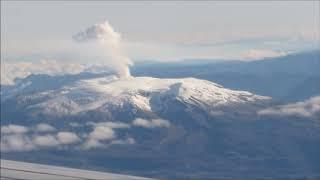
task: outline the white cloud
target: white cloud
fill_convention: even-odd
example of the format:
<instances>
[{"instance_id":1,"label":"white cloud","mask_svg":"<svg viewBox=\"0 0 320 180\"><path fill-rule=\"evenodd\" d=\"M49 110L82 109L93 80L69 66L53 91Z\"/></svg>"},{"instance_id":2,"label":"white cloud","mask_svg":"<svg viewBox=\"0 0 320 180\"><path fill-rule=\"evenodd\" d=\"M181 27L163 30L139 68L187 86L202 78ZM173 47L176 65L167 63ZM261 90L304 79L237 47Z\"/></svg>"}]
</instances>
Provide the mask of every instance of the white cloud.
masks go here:
<instances>
[{"instance_id":1,"label":"white cloud","mask_svg":"<svg viewBox=\"0 0 320 180\"><path fill-rule=\"evenodd\" d=\"M94 130L89 134L86 141L83 145L84 150L85 149L89 149L93 148L104 147L108 145L108 143L103 143L103 141L111 141L111 144L117 143L120 144L120 143L125 144L131 144L135 143L132 140L134 139L118 140L113 140L117 137L115 132L114 129L123 129L130 128L129 124L118 122L105 122L99 123L89 122L88 125L90 125L94 126Z\"/></svg>"},{"instance_id":2,"label":"white cloud","mask_svg":"<svg viewBox=\"0 0 320 180\"><path fill-rule=\"evenodd\" d=\"M83 126L79 123L75 122L71 122L68 124L72 127L80 127Z\"/></svg>"},{"instance_id":3,"label":"white cloud","mask_svg":"<svg viewBox=\"0 0 320 180\"><path fill-rule=\"evenodd\" d=\"M34 143L32 141L29 137L23 134L15 134L11 135L1 135L1 152L21 151L29 151L35 149Z\"/></svg>"},{"instance_id":4,"label":"white cloud","mask_svg":"<svg viewBox=\"0 0 320 180\"><path fill-rule=\"evenodd\" d=\"M8 134L20 134L28 132L30 130L27 127L19 125L9 124L10 125L1 126L1 133Z\"/></svg>"},{"instance_id":5,"label":"white cloud","mask_svg":"<svg viewBox=\"0 0 320 180\"><path fill-rule=\"evenodd\" d=\"M114 129L125 129L130 128L130 125L125 123L119 122L110 122L94 123L92 122L88 124L94 128L90 133L83 136L79 136L73 132L65 131L61 131L54 134L48 132L58 131L57 129L50 125L46 123L40 123L30 128L24 126L16 125L12 124L1 127L1 152L16 151L21 151L40 150L44 148L56 148L61 146L59 145L69 145L68 148L76 148L87 149L108 147L113 144L134 144L135 140L131 137L124 139L118 139ZM82 138L85 138L83 143Z\"/></svg>"},{"instance_id":6,"label":"white cloud","mask_svg":"<svg viewBox=\"0 0 320 180\"><path fill-rule=\"evenodd\" d=\"M91 139L100 140L106 140L113 139L115 137L115 133L112 128L103 126L96 126L93 131L89 134L89 138Z\"/></svg>"},{"instance_id":7,"label":"white cloud","mask_svg":"<svg viewBox=\"0 0 320 180\"><path fill-rule=\"evenodd\" d=\"M75 143L81 140L80 139L76 134L75 134L71 132L60 132L55 136L52 134L41 135L34 133L36 134L27 134L19 133L22 131L16 131L16 132L8 134L5 133L1 134L1 151L5 152L12 151L24 151L37 150L43 148L50 148L57 147L62 144L62 145L66 145Z\"/></svg>"},{"instance_id":8,"label":"white cloud","mask_svg":"<svg viewBox=\"0 0 320 180\"><path fill-rule=\"evenodd\" d=\"M133 121L133 125L147 128L165 127L169 127L170 126L170 122L166 120L160 119L155 119L149 120L138 118Z\"/></svg>"},{"instance_id":9,"label":"white cloud","mask_svg":"<svg viewBox=\"0 0 320 180\"><path fill-rule=\"evenodd\" d=\"M103 147L104 145L101 141L107 140L111 140L115 138L116 136L116 135L113 129L109 127L103 126L95 126L93 131L89 134L86 141L83 145L84 150L85 149L88 149L100 147Z\"/></svg>"},{"instance_id":10,"label":"white cloud","mask_svg":"<svg viewBox=\"0 0 320 180\"><path fill-rule=\"evenodd\" d=\"M35 131L40 132L51 132L56 130L54 127L48 124L44 123L39 123L41 124L37 124L35 128Z\"/></svg>"},{"instance_id":11,"label":"white cloud","mask_svg":"<svg viewBox=\"0 0 320 180\"><path fill-rule=\"evenodd\" d=\"M75 133L69 132L59 132L56 137L57 137L57 140L62 144L72 144L77 142L81 140L79 138Z\"/></svg>"},{"instance_id":12,"label":"white cloud","mask_svg":"<svg viewBox=\"0 0 320 180\"><path fill-rule=\"evenodd\" d=\"M251 60L265 58L269 57L273 57L284 56L288 54L287 52L281 51L277 51L269 49L250 49L246 51L245 52L243 56L245 60L246 59Z\"/></svg>"},{"instance_id":13,"label":"white cloud","mask_svg":"<svg viewBox=\"0 0 320 180\"><path fill-rule=\"evenodd\" d=\"M43 147L50 147L59 145L59 143L57 139L52 135L48 134L49 135L37 135L33 137L33 141L35 145Z\"/></svg>"},{"instance_id":14,"label":"white cloud","mask_svg":"<svg viewBox=\"0 0 320 180\"><path fill-rule=\"evenodd\" d=\"M73 62L44 59L39 61L27 61L9 62L11 63L5 62L1 62L1 85L13 85L16 78L25 78L32 74L45 74L53 76L59 75L74 74L78 74L82 72L99 73L112 72L112 68L107 65L96 62L89 64L82 64L78 62ZM91 59L90 55L87 59Z\"/></svg>"},{"instance_id":15,"label":"white cloud","mask_svg":"<svg viewBox=\"0 0 320 180\"><path fill-rule=\"evenodd\" d=\"M123 140L122 139L112 140L111 143L112 144L124 145L129 144L135 144L135 140L132 138L128 138Z\"/></svg>"},{"instance_id":16,"label":"white cloud","mask_svg":"<svg viewBox=\"0 0 320 180\"><path fill-rule=\"evenodd\" d=\"M17 78L24 78L32 74L44 74L53 75L72 74L76 74L81 72L85 70L87 66L77 63L75 63L59 62L55 60L42 60L39 62L32 62L24 61L12 63L1 63L1 84L14 84L14 79Z\"/></svg>"},{"instance_id":17,"label":"white cloud","mask_svg":"<svg viewBox=\"0 0 320 180\"><path fill-rule=\"evenodd\" d=\"M28 128L24 126L12 124L10 124L1 127L1 151L5 152L14 151L28 151L32 150L36 148L30 137L28 136L27 132L29 132L29 128Z\"/></svg>"},{"instance_id":18,"label":"white cloud","mask_svg":"<svg viewBox=\"0 0 320 180\"><path fill-rule=\"evenodd\" d=\"M92 123L96 126L101 126L108 127L114 129L129 128L130 128L129 124L124 123L120 122L102 122L100 123Z\"/></svg>"},{"instance_id":19,"label":"white cloud","mask_svg":"<svg viewBox=\"0 0 320 180\"><path fill-rule=\"evenodd\" d=\"M88 139L83 145L83 149L87 150L89 149L101 147L104 147L105 145L99 141L94 139Z\"/></svg>"},{"instance_id":20,"label":"white cloud","mask_svg":"<svg viewBox=\"0 0 320 180\"><path fill-rule=\"evenodd\" d=\"M292 115L306 117L312 117L316 115L318 113L320 113L320 96L316 96L304 101L290 104L273 107L262 110L258 112L261 115L269 115L286 116L290 116Z\"/></svg>"}]
</instances>

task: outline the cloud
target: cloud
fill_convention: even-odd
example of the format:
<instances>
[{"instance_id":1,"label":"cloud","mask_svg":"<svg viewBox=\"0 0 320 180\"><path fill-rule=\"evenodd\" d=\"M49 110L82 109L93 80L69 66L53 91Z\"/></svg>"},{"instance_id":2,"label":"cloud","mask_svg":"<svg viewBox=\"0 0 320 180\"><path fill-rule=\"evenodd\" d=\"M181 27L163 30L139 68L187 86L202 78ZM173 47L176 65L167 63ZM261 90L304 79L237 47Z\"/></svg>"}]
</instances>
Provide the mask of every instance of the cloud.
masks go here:
<instances>
[{"instance_id":1,"label":"cloud","mask_svg":"<svg viewBox=\"0 0 320 180\"><path fill-rule=\"evenodd\" d=\"M0 146L1 152L5 152L18 151L18 152L23 151L28 151L33 150L36 148L34 144L31 139L27 136L23 134L15 134L11 135L1 135L1 148Z\"/></svg>"},{"instance_id":2,"label":"cloud","mask_svg":"<svg viewBox=\"0 0 320 180\"><path fill-rule=\"evenodd\" d=\"M86 150L94 148L105 148L111 146L109 145L117 144L119 145L134 144L135 142L134 138L130 137L123 139L117 139L117 135L114 129L127 129L131 127L130 124L119 122L103 122L97 123L91 122L86 125L93 126L93 130L88 134L80 136L73 132L67 131L62 131L55 133L54 132L58 130L54 127L46 123L40 123L35 125L28 128L24 126L12 124L6 125L1 127L1 152L29 151L34 150L40 150L44 148L55 148L60 147L63 145L69 148L78 148ZM77 122L77 126L79 125Z\"/></svg>"},{"instance_id":3,"label":"cloud","mask_svg":"<svg viewBox=\"0 0 320 180\"><path fill-rule=\"evenodd\" d=\"M87 139L83 146L84 149L88 149L100 147L104 146L104 145L101 141L114 139L116 136L116 135L113 129L109 127L103 126L95 126L93 131L89 134Z\"/></svg>"},{"instance_id":4,"label":"cloud","mask_svg":"<svg viewBox=\"0 0 320 180\"><path fill-rule=\"evenodd\" d=\"M49 134L45 135L38 135L34 136L33 141L35 145L43 147L50 147L59 145L59 141L52 135Z\"/></svg>"},{"instance_id":5,"label":"cloud","mask_svg":"<svg viewBox=\"0 0 320 180\"><path fill-rule=\"evenodd\" d=\"M130 137L131 138L123 139L125 140L120 139L114 140L111 141L111 144L123 145L130 144L135 144L135 140L134 139Z\"/></svg>"},{"instance_id":6,"label":"cloud","mask_svg":"<svg viewBox=\"0 0 320 180\"><path fill-rule=\"evenodd\" d=\"M73 74L77 74L86 70L87 66L77 63L76 63L59 62L55 60L49 60L45 59L38 62L29 62L25 61L12 63L1 63L1 84L14 84L14 80L17 78L24 78L32 74L43 74L54 75Z\"/></svg>"},{"instance_id":7,"label":"cloud","mask_svg":"<svg viewBox=\"0 0 320 180\"><path fill-rule=\"evenodd\" d=\"M43 59L43 60L31 62L29 61L9 62L1 62L1 85L13 85L16 78L25 78L32 74L45 74L53 76L59 75L74 74L78 74L83 72L96 73L96 74L101 73L109 72L110 73L114 71L108 66L103 64L96 63L88 64L84 64L73 62L61 61L55 60Z\"/></svg>"},{"instance_id":8,"label":"cloud","mask_svg":"<svg viewBox=\"0 0 320 180\"><path fill-rule=\"evenodd\" d=\"M82 148L83 146L83 149L87 150L100 147L104 147L105 145L99 141L94 139L89 139L83 144Z\"/></svg>"},{"instance_id":9,"label":"cloud","mask_svg":"<svg viewBox=\"0 0 320 180\"><path fill-rule=\"evenodd\" d=\"M59 132L56 137L57 137L57 140L62 144L72 144L77 142L81 140L80 139L75 133L69 132Z\"/></svg>"},{"instance_id":10,"label":"cloud","mask_svg":"<svg viewBox=\"0 0 320 180\"><path fill-rule=\"evenodd\" d=\"M1 151L6 152L13 151L23 151L38 150L42 148L50 148L57 147L60 145L66 145L75 143L80 141L80 138L75 134L71 132L67 132L65 131L59 132L55 135L56 134L47 134L43 135L38 133L51 132L57 130L50 125L45 123L40 123L33 127L29 128L24 126L16 125L12 124L1 127Z\"/></svg>"},{"instance_id":11,"label":"cloud","mask_svg":"<svg viewBox=\"0 0 320 180\"><path fill-rule=\"evenodd\" d=\"M89 138L91 139L100 140L107 140L112 139L116 136L115 133L112 128L103 126L96 126L93 131L89 134Z\"/></svg>"},{"instance_id":12,"label":"cloud","mask_svg":"<svg viewBox=\"0 0 320 180\"><path fill-rule=\"evenodd\" d=\"M250 49L246 51L245 50L244 57L244 58L249 60L265 58L269 57L273 57L284 56L288 54L288 53L283 51L279 51L268 49Z\"/></svg>"},{"instance_id":13,"label":"cloud","mask_svg":"<svg viewBox=\"0 0 320 180\"><path fill-rule=\"evenodd\" d=\"M22 134L27 132L30 130L27 127L19 125L9 124L10 125L1 126L1 133L8 134Z\"/></svg>"},{"instance_id":14,"label":"cloud","mask_svg":"<svg viewBox=\"0 0 320 180\"><path fill-rule=\"evenodd\" d=\"M36 149L36 146L28 133L29 132L34 128L29 128L24 126L12 124L7 125L1 126L1 152L8 152L15 151L19 152L24 151L28 151Z\"/></svg>"},{"instance_id":15,"label":"cloud","mask_svg":"<svg viewBox=\"0 0 320 180\"><path fill-rule=\"evenodd\" d=\"M82 127L82 124L75 122L71 122L68 124L72 127Z\"/></svg>"},{"instance_id":16,"label":"cloud","mask_svg":"<svg viewBox=\"0 0 320 180\"><path fill-rule=\"evenodd\" d=\"M83 145L83 148L86 149L96 148L101 147L105 147L109 144L131 144L135 143L131 140L133 139L119 140L114 140L118 137L117 136L114 129L125 129L130 128L130 125L125 123L119 122L103 122L99 123L89 122L86 124L90 125L94 126L94 127L93 131L89 134L86 141ZM103 141L109 141L109 143L104 142L104 144Z\"/></svg>"},{"instance_id":17,"label":"cloud","mask_svg":"<svg viewBox=\"0 0 320 180\"><path fill-rule=\"evenodd\" d=\"M130 125L125 123L119 122L104 122L100 123L93 123L93 125L97 126L101 126L108 127L114 129L129 128L130 128Z\"/></svg>"},{"instance_id":18,"label":"cloud","mask_svg":"<svg viewBox=\"0 0 320 180\"><path fill-rule=\"evenodd\" d=\"M115 31L108 21L106 21L101 23L92 25L85 30L78 33L73 36L73 41L80 43L85 44L88 52L92 51L97 54L95 55L104 57L105 64L112 68L119 77L130 77L130 72L128 66L132 64L132 61L124 53L122 48L121 35Z\"/></svg>"},{"instance_id":19,"label":"cloud","mask_svg":"<svg viewBox=\"0 0 320 180\"><path fill-rule=\"evenodd\" d=\"M320 113L320 96L316 96L307 100L300 102L284 105L273 107L262 110L258 112L258 114L262 115L266 115L285 116L296 116L307 117L311 117L315 116Z\"/></svg>"},{"instance_id":20,"label":"cloud","mask_svg":"<svg viewBox=\"0 0 320 180\"><path fill-rule=\"evenodd\" d=\"M134 126L138 126L146 128L150 128L163 127L168 127L170 126L170 122L166 120L160 119L155 119L149 120L138 118L134 120L133 123Z\"/></svg>"},{"instance_id":21,"label":"cloud","mask_svg":"<svg viewBox=\"0 0 320 180\"><path fill-rule=\"evenodd\" d=\"M39 123L41 124L37 124L35 128L35 131L40 132L51 132L56 130L54 127L48 124L44 123Z\"/></svg>"}]
</instances>

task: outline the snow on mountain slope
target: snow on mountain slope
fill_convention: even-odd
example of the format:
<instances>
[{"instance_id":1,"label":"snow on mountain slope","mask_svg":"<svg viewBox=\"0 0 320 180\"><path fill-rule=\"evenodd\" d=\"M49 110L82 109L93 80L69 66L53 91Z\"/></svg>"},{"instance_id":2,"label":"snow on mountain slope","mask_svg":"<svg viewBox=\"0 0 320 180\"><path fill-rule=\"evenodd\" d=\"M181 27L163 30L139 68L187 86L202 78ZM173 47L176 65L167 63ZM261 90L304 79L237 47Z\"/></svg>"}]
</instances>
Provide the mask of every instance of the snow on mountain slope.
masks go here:
<instances>
[{"instance_id":1,"label":"snow on mountain slope","mask_svg":"<svg viewBox=\"0 0 320 180\"><path fill-rule=\"evenodd\" d=\"M10 96L10 94L6 94L7 97L13 97L14 101L21 107L34 114L40 113L41 114L58 116L67 115L73 115L90 111L105 112L109 111L111 112L123 110L135 114L138 112L149 113L165 112L174 109L179 106L185 110L190 112L193 108L197 108L212 115L216 115L227 109L230 111L241 111L241 106L249 106L255 109L258 103L271 99L268 97L260 96L244 91L236 91L224 88L217 84L205 80L201 80L193 78L175 79L161 79L149 77L135 77L121 78L112 75L98 78L83 79L64 85L59 88L53 90L35 91L24 93L23 88L18 84L16 89L12 92L16 93L16 96ZM37 82L33 82L28 84L31 86Z\"/></svg>"},{"instance_id":2,"label":"snow on mountain slope","mask_svg":"<svg viewBox=\"0 0 320 180\"><path fill-rule=\"evenodd\" d=\"M155 99L154 103L160 104L164 103L166 98L172 99L176 99L185 103L194 105L202 108L213 107L219 107L244 103L252 103L254 102L268 99L267 97L259 96L243 91L235 91L226 89L219 85L208 81L191 78L179 79L161 79L146 77L138 77L134 78L128 78L115 81L111 81L108 79L102 78L80 81L77 87L78 89L89 90L93 92L106 94L114 99L113 103L123 103L123 101L128 101L137 106L145 110L152 110L150 103L151 99Z\"/></svg>"}]
</instances>

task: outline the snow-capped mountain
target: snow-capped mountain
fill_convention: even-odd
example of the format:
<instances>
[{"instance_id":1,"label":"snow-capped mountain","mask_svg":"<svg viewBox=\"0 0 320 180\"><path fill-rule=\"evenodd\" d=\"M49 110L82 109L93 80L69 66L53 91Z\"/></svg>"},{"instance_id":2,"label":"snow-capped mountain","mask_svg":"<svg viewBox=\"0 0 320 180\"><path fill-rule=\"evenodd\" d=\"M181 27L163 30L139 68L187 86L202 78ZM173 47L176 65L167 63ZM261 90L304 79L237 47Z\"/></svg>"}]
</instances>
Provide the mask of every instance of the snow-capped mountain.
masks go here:
<instances>
[{"instance_id":1,"label":"snow-capped mountain","mask_svg":"<svg viewBox=\"0 0 320 180\"><path fill-rule=\"evenodd\" d=\"M8 106L13 105L19 109L19 112L25 112L33 118L46 116L46 119L50 117L54 118L64 116L71 116L84 115L88 112L98 114L105 117L101 120L118 120L119 118L126 121L133 118L140 117L150 118L157 117L163 117L170 118L170 114L175 113L186 113L191 116L197 114L203 118L205 116L209 117L222 115L231 117L238 114L255 113L257 109L270 99L269 97L260 96L244 91L236 91L224 88L220 85L205 80L201 80L193 78L173 79L161 79L149 77L133 77L119 78L112 75L106 76L80 79L64 84L53 89L32 88L32 86L38 87L37 81L22 81L4 92L3 97L3 105Z\"/></svg>"}]
</instances>

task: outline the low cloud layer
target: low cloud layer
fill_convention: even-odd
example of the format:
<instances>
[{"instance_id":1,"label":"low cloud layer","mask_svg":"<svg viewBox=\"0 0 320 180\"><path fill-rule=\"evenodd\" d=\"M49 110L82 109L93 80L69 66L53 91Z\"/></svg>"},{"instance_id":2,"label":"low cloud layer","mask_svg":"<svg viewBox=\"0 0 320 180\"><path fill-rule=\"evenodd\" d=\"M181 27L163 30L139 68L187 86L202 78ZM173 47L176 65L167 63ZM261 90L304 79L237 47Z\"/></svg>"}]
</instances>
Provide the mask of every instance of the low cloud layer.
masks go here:
<instances>
[{"instance_id":1,"label":"low cloud layer","mask_svg":"<svg viewBox=\"0 0 320 180\"><path fill-rule=\"evenodd\" d=\"M36 125L29 128L21 125L16 125L12 124L6 125L1 127L1 151L5 152L14 151L25 151L36 150L44 148L49 148L58 147L63 145L67 145L76 143L80 141L80 139L75 133L71 132L67 132L65 131L54 133L56 130L56 128L48 124L44 123L41 123Z\"/></svg>"},{"instance_id":2,"label":"low cloud layer","mask_svg":"<svg viewBox=\"0 0 320 180\"><path fill-rule=\"evenodd\" d=\"M51 132L56 130L54 127L46 123L41 123L37 125L36 126L35 128L37 132Z\"/></svg>"},{"instance_id":3,"label":"low cloud layer","mask_svg":"<svg viewBox=\"0 0 320 180\"><path fill-rule=\"evenodd\" d=\"M59 132L56 137L57 137L58 141L63 144L72 144L77 142L81 140L80 139L75 133L71 132Z\"/></svg>"},{"instance_id":4,"label":"low cloud layer","mask_svg":"<svg viewBox=\"0 0 320 180\"><path fill-rule=\"evenodd\" d=\"M36 149L35 143L32 140L32 139L24 134L12 134L8 135L4 134L5 135L1 135L1 144L0 149L1 147L1 152L5 152L16 151L18 152L23 151L28 151Z\"/></svg>"},{"instance_id":5,"label":"low cloud layer","mask_svg":"<svg viewBox=\"0 0 320 180\"><path fill-rule=\"evenodd\" d=\"M316 96L304 101L290 104L278 106L270 108L265 109L258 112L260 115L264 115L283 116L292 116L309 117L313 117L320 113L320 96Z\"/></svg>"},{"instance_id":6,"label":"low cloud layer","mask_svg":"<svg viewBox=\"0 0 320 180\"><path fill-rule=\"evenodd\" d=\"M134 139L130 137L131 138L123 139L125 140L119 139L111 141L111 144L123 145L128 144L135 144L135 140Z\"/></svg>"},{"instance_id":7,"label":"low cloud layer","mask_svg":"<svg viewBox=\"0 0 320 180\"><path fill-rule=\"evenodd\" d=\"M66 63L60 62L53 60L42 60L39 62L29 62L23 61L25 62L5 63L1 63L1 84L7 85L10 84L14 84L14 80L17 78L24 78L32 74L43 74L54 75L73 74L77 74L86 70L87 66L75 63Z\"/></svg>"},{"instance_id":8,"label":"low cloud layer","mask_svg":"<svg viewBox=\"0 0 320 180\"><path fill-rule=\"evenodd\" d=\"M48 147L55 146L59 145L59 141L56 138L56 137L50 134L46 134L48 135L38 135L34 136L33 141L35 145L42 147Z\"/></svg>"},{"instance_id":9,"label":"low cloud layer","mask_svg":"<svg viewBox=\"0 0 320 180\"><path fill-rule=\"evenodd\" d=\"M55 60L44 59L39 61L33 62L29 62L25 61L6 63L8 62L1 62L1 85L13 85L16 78L25 78L30 75L44 74L54 76L59 75L74 74L78 74L83 72L96 73L113 72L112 68L107 65L101 64L94 64L96 63L88 64L82 64L74 62L63 62Z\"/></svg>"},{"instance_id":10,"label":"low cloud layer","mask_svg":"<svg viewBox=\"0 0 320 180\"><path fill-rule=\"evenodd\" d=\"M129 128L131 127L127 124L119 122L105 122L101 123L91 123L89 124L94 126L93 131L89 134L85 143L83 146L84 149L89 149L93 148L102 147L106 145L106 144L103 143L103 141L110 141L112 140L116 142L122 142L122 144L133 144L131 143L124 143L127 141L120 140L116 140L117 135L114 129L120 129ZM117 143L112 143L115 144Z\"/></svg>"},{"instance_id":11,"label":"low cloud layer","mask_svg":"<svg viewBox=\"0 0 320 180\"><path fill-rule=\"evenodd\" d=\"M164 127L168 127L170 126L170 122L166 120L160 119L155 119L149 120L138 118L134 120L133 123L134 126L138 126L146 128L151 128Z\"/></svg>"},{"instance_id":12,"label":"low cloud layer","mask_svg":"<svg viewBox=\"0 0 320 180\"><path fill-rule=\"evenodd\" d=\"M19 125L9 124L11 125L3 126L1 128L1 133L6 134L22 134L28 132L29 129L27 127Z\"/></svg>"},{"instance_id":13,"label":"low cloud layer","mask_svg":"<svg viewBox=\"0 0 320 180\"><path fill-rule=\"evenodd\" d=\"M152 119L150 120L138 118L129 123L117 122L113 121L105 122L88 122L83 124L75 123L69 123L69 130L63 129L63 130L46 123L41 123L28 127L22 125L10 124L1 126L1 152L16 152L38 150L52 148L72 148L84 150L87 150L99 148L107 148L113 145L131 145L136 143L135 139L128 134L130 128L140 127L149 129L158 128L167 128L171 125L169 121L161 119ZM79 128L84 129L89 129L84 131L79 131L73 132L75 128ZM125 134L119 132L125 130Z\"/></svg>"},{"instance_id":14,"label":"low cloud layer","mask_svg":"<svg viewBox=\"0 0 320 180\"><path fill-rule=\"evenodd\" d=\"M115 133L112 128L108 127L100 126L96 126L98 127L95 127L93 131L89 134L89 138L93 140L107 140L115 138Z\"/></svg>"}]
</instances>

